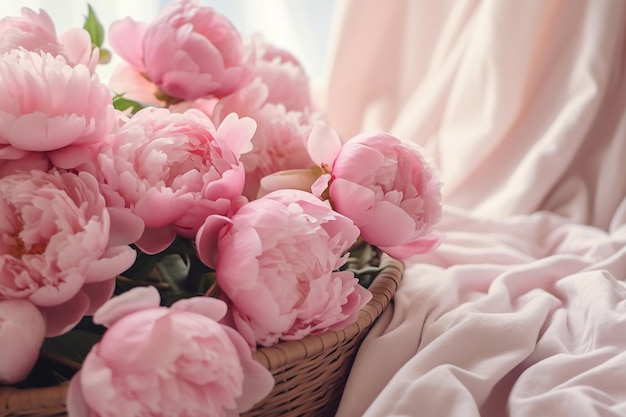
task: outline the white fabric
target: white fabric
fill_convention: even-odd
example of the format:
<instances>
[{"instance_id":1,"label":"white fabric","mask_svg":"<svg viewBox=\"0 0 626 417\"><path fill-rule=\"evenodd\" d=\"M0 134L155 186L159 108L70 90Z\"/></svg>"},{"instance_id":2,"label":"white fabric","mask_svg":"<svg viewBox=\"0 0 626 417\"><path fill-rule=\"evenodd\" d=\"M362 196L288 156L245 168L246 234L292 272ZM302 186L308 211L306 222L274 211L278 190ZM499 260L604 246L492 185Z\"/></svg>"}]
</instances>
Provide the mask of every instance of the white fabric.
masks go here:
<instances>
[{"instance_id":1,"label":"white fabric","mask_svg":"<svg viewBox=\"0 0 626 417\"><path fill-rule=\"evenodd\" d=\"M392 306L376 324L361 347L337 415L341 417L368 416L626 416L626 80L626 2L618 0L437 1L397 0L383 4L377 0L340 1L341 15L333 39L333 58L328 77L325 107L331 122L345 139L361 131L383 130L423 146L433 159L444 183L444 217L438 229L446 233L445 243L433 253L412 258Z\"/></svg>"}]
</instances>

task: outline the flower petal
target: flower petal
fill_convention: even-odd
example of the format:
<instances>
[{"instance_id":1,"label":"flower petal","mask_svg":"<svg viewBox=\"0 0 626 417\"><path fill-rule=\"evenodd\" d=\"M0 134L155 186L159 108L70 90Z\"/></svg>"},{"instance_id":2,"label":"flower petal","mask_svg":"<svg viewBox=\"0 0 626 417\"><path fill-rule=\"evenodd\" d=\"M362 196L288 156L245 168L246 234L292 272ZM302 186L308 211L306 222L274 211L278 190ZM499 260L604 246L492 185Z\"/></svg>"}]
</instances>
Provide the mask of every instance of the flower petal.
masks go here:
<instances>
[{"instance_id":1,"label":"flower petal","mask_svg":"<svg viewBox=\"0 0 626 417\"><path fill-rule=\"evenodd\" d=\"M89 299L89 307L85 314L86 315L92 315L106 302L111 298L114 292L116 284L116 278L103 281L83 285L82 291Z\"/></svg>"},{"instance_id":2,"label":"flower petal","mask_svg":"<svg viewBox=\"0 0 626 417\"><path fill-rule=\"evenodd\" d=\"M415 222L406 212L399 207L387 201L380 201L376 203L367 223L360 225L362 237L369 243L376 246L389 246L395 243L407 243L415 229Z\"/></svg>"},{"instance_id":3,"label":"flower petal","mask_svg":"<svg viewBox=\"0 0 626 417\"><path fill-rule=\"evenodd\" d=\"M217 262L218 250L218 238L222 228L232 223L228 217L213 215L207 218L205 222L200 228L196 236L196 243L198 258L206 265L212 268L215 268Z\"/></svg>"},{"instance_id":4,"label":"flower petal","mask_svg":"<svg viewBox=\"0 0 626 417\"><path fill-rule=\"evenodd\" d=\"M375 194L368 188L350 181L345 180L341 178L337 178L331 184L329 194L335 208L338 212L351 219L356 225L360 227L368 222L375 204Z\"/></svg>"},{"instance_id":5,"label":"flower petal","mask_svg":"<svg viewBox=\"0 0 626 417\"><path fill-rule=\"evenodd\" d=\"M99 259L95 259L90 263L85 276L85 283L93 283L114 278L120 271L124 271L132 266L136 259L137 255L135 250L128 246L115 246L105 251Z\"/></svg>"},{"instance_id":6,"label":"flower petal","mask_svg":"<svg viewBox=\"0 0 626 417\"><path fill-rule=\"evenodd\" d=\"M114 22L109 26L109 42L117 54L123 59L139 70L144 70L143 57L143 39L148 26L147 23L137 22L128 17Z\"/></svg>"},{"instance_id":7,"label":"flower petal","mask_svg":"<svg viewBox=\"0 0 626 417\"><path fill-rule=\"evenodd\" d=\"M9 136L9 140L10 144L20 149L31 151L51 151L68 145L77 140L86 130L86 123L84 117L74 114L70 114L66 116L52 117L47 114L40 112L25 114L17 118L10 129Z\"/></svg>"},{"instance_id":8,"label":"flower petal","mask_svg":"<svg viewBox=\"0 0 626 417\"><path fill-rule=\"evenodd\" d=\"M84 283L85 277L78 272L69 272L61 279L59 279L56 285L50 285L42 286L34 291L28 299L36 305L46 307L58 305L68 301L77 294Z\"/></svg>"},{"instance_id":9,"label":"flower petal","mask_svg":"<svg viewBox=\"0 0 626 417\"><path fill-rule=\"evenodd\" d=\"M95 49L92 50L92 43L88 32L82 28L75 27L69 29L61 35L59 36L59 40L63 45L63 49L64 55L72 65L83 64L89 68L91 73L94 73L95 67L98 62L99 54L99 50Z\"/></svg>"},{"instance_id":10,"label":"flower petal","mask_svg":"<svg viewBox=\"0 0 626 417\"><path fill-rule=\"evenodd\" d=\"M160 303L160 295L158 291L155 287L150 286L146 287L136 287L112 298L95 312L93 319L95 323L110 327L117 321L123 317L134 312L152 308L158 307Z\"/></svg>"},{"instance_id":11,"label":"flower petal","mask_svg":"<svg viewBox=\"0 0 626 417\"><path fill-rule=\"evenodd\" d=\"M183 299L176 302L171 306L171 310L175 310L191 312L205 316L219 322L227 313L227 306L225 302L216 298L210 297L191 297L193 298Z\"/></svg>"},{"instance_id":12,"label":"flower petal","mask_svg":"<svg viewBox=\"0 0 626 417\"><path fill-rule=\"evenodd\" d=\"M271 391L274 386L275 382L273 375L269 371L269 370L256 361L251 358L251 349L239 333L235 330L224 325L223 328L229 336L239 355L245 376L243 381L242 394L237 400L237 412L241 413L250 409L258 402L267 396Z\"/></svg>"},{"instance_id":13,"label":"flower petal","mask_svg":"<svg viewBox=\"0 0 626 417\"><path fill-rule=\"evenodd\" d=\"M79 376L84 400L88 406L97 410L107 410L109 404L116 401L117 393L112 382L114 377L111 370L106 363L92 350L83 363L82 369ZM80 417L89 416L93 416L93 413L85 415L80 415Z\"/></svg>"},{"instance_id":14,"label":"flower petal","mask_svg":"<svg viewBox=\"0 0 626 417\"><path fill-rule=\"evenodd\" d=\"M261 178L259 192L256 198L259 198L273 191L284 189L294 189L311 192L313 185L319 177L319 170L317 171L310 169L291 169L277 172Z\"/></svg>"},{"instance_id":15,"label":"flower petal","mask_svg":"<svg viewBox=\"0 0 626 417\"><path fill-rule=\"evenodd\" d=\"M146 228L141 238L134 243L146 254L155 254L161 252L171 245L176 237L176 230L172 225L159 228Z\"/></svg>"},{"instance_id":16,"label":"flower petal","mask_svg":"<svg viewBox=\"0 0 626 417\"><path fill-rule=\"evenodd\" d=\"M360 183L367 177L379 169L385 161L385 155L378 149L356 142L347 141L344 146L333 169L333 175L337 177Z\"/></svg>"},{"instance_id":17,"label":"flower petal","mask_svg":"<svg viewBox=\"0 0 626 417\"><path fill-rule=\"evenodd\" d=\"M126 245L134 243L142 236L145 228L143 220L129 211L125 209L114 207L108 207L107 209L109 213L111 222L111 229L109 239L109 247L120 245Z\"/></svg>"},{"instance_id":18,"label":"flower petal","mask_svg":"<svg viewBox=\"0 0 626 417\"><path fill-rule=\"evenodd\" d=\"M0 383L7 384L18 382L26 377L34 365L38 357L40 348L44 340L46 323L42 315L35 306L25 300L18 299L0 301L0 352Z\"/></svg>"},{"instance_id":19,"label":"flower petal","mask_svg":"<svg viewBox=\"0 0 626 417\"><path fill-rule=\"evenodd\" d=\"M419 238L403 245L393 246L380 246L379 249L396 259L400 260L404 260L414 255L431 252L439 246L443 239L443 235L439 233L432 233L427 236Z\"/></svg>"},{"instance_id":20,"label":"flower petal","mask_svg":"<svg viewBox=\"0 0 626 417\"><path fill-rule=\"evenodd\" d=\"M160 228L173 222L183 215L193 204L193 196L189 193L177 194L170 188L158 188L154 187L147 190L147 191L136 204L134 209L134 213L143 219L147 228Z\"/></svg>"},{"instance_id":21,"label":"flower petal","mask_svg":"<svg viewBox=\"0 0 626 417\"><path fill-rule=\"evenodd\" d=\"M236 156L237 157L246 152L252 149L251 140L257 128L257 123L254 119L247 117L240 118L234 113L229 113L218 127L216 137L225 141Z\"/></svg>"},{"instance_id":22,"label":"flower petal","mask_svg":"<svg viewBox=\"0 0 626 417\"><path fill-rule=\"evenodd\" d=\"M337 133L328 125L321 123L316 123L313 127L308 139L307 146L310 158L319 166L326 164L331 168L342 147L342 143Z\"/></svg>"},{"instance_id":23,"label":"flower petal","mask_svg":"<svg viewBox=\"0 0 626 417\"><path fill-rule=\"evenodd\" d=\"M46 332L46 337L54 337L65 333L72 329L83 317L88 309L90 302L88 297L83 291L79 291L73 298L62 304L46 307L40 307L40 310L45 317L47 325Z\"/></svg>"}]
</instances>

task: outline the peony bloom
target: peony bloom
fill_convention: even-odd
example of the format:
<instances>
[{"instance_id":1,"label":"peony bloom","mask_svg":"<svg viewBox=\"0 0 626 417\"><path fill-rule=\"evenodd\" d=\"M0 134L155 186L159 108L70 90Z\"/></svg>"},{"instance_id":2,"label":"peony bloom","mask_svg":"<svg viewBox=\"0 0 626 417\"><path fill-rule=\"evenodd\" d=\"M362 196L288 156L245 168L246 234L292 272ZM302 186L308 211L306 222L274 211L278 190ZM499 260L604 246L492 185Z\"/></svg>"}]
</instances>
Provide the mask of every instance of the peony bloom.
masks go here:
<instances>
[{"instance_id":1,"label":"peony bloom","mask_svg":"<svg viewBox=\"0 0 626 417\"><path fill-rule=\"evenodd\" d=\"M441 198L440 185L431 166L427 163L420 149L385 133L359 134L342 145L334 130L320 125L314 129L309 142L311 156L326 174L322 175L313 186L313 192L320 197L328 197L336 210L354 221L360 229L362 238L395 258L404 259L416 254L428 252L436 248L443 237L431 230L441 217Z\"/></svg>"},{"instance_id":2,"label":"peony bloom","mask_svg":"<svg viewBox=\"0 0 626 417\"><path fill-rule=\"evenodd\" d=\"M290 52L266 42L259 36L255 36L251 41L255 47L257 58L254 76L260 79L268 88L266 102L274 104L282 104L287 111L303 111L313 108L312 102L310 80L301 64Z\"/></svg>"},{"instance_id":3,"label":"peony bloom","mask_svg":"<svg viewBox=\"0 0 626 417\"><path fill-rule=\"evenodd\" d=\"M27 300L0 300L0 353L0 384L11 384L23 380L30 372L39 356L39 351L43 343L46 334L45 319L36 307Z\"/></svg>"},{"instance_id":4,"label":"peony bloom","mask_svg":"<svg viewBox=\"0 0 626 417\"><path fill-rule=\"evenodd\" d=\"M280 190L245 205L230 218L215 216L209 217L199 232L196 241L199 258L208 265L215 268L218 285L231 301L234 324L252 347L258 344L269 346L284 340L295 340L330 329L340 329L356 320L360 309L371 297L371 293L359 285L352 272L338 270L346 261L346 252L356 241L360 232L352 221L331 209L329 205L309 193L295 190Z\"/></svg>"},{"instance_id":5,"label":"peony bloom","mask_svg":"<svg viewBox=\"0 0 626 417\"><path fill-rule=\"evenodd\" d=\"M113 291L115 277L132 265L136 257L136 252L128 246L141 235L144 226L138 218L122 211L106 208L104 198L100 195L98 183L94 177L86 173L79 174L52 172L33 171L9 175L0 179L0 210L2 221L0 225L0 300L15 299L26 299L38 307L47 319L47 336L60 335L78 322L84 315L92 312L109 298Z\"/></svg>"},{"instance_id":6,"label":"peony bloom","mask_svg":"<svg viewBox=\"0 0 626 417\"><path fill-rule=\"evenodd\" d=\"M313 123L321 119L321 115L305 111L289 111L281 104L275 104L267 102L268 88L260 79L256 80L235 93L219 101L214 110L214 119L219 120L226 114L235 113L239 115L253 118L257 123L257 128L252 140L252 150L242 155L241 160L245 168L246 175L244 191L244 195L250 200L256 199L260 188L261 179L266 176L280 171L298 169L307 169L315 165L308 154L306 146L307 139L312 129Z\"/></svg>"},{"instance_id":7,"label":"peony bloom","mask_svg":"<svg viewBox=\"0 0 626 417\"><path fill-rule=\"evenodd\" d=\"M71 67L62 56L54 57L48 54L27 51L23 49L15 49L0 56L0 153L9 152L5 148L13 148L24 153L32 151L50 151L70 145L85 145L103 140L112 127L114 120L114 110L109 89L95 77L90 75L88 68L82 65Z\"/></svg>"},{"instance_id":8,"label":"peony bloom","mask_svg":"<svg viewBox=\"0 0 626 417\"><path fill-rule=\"evenodd\" d=\"M100 342L94 346L86 358L81 369L72 379L67 399L69 417L133 416L206 417L234 416L249 409L271 391L274 381L270 372L252 358L250 349L242 338L234 329L218 323L226 313L227 307L223 301L209 297L197 297L176 302L169 308L159 306L159 293L154 287L138 287L112 299L94 314L94 321L109 327Z\"/></svg>"},{"instance_id":9,"label":"peony bloom","mask_svg":"<svg viewBox=\"0 0 626 417\"><path fill-rule=\"evenodd\" d=\"M109 206L124 207L144 220L146 228L144 234L137 244L145 253L157 253L168 247L177 235L193 239L198 229L208 215L216 214L226 215L231 208L232 201L241 197L245 178L245 173L239 159L240 154L248 146L256 125L253 120L230 115L216 128L206 115L193 109L183 113L172 113L166 108L147 108L138 112L109 137L108 144L100 149L97 162L102 192Z\"/></svg>"},{"instance_id":10,"label":"peony bloom","mask_svg":"<svg viewBox=\"0 0 626 417\"><path fill-rule=\"evenodd\" d=\"M211 95L221 97L231 93L249 81L254 67L254 56L252 48L244 48L239 32L226 18L211 8L198 6L196 0L180 0L171 4L162 11L155 21L150 24L136 22L129 18L115 22L110 26L109 38L113 49L138 72L158 87L157 96L167 102L195 99ZM112 87L119 93L127 93L116 89L116 81L112 80Z\"/></svg>"},{"instance_id":11,"label":"peony bloom","mask_svg":"<svg viewBox=\"0 0 626 417\"><path fill-rule=\"evenodd\" d=\"M92 44L89 33L81 28L72 28L58 37L52 20L48 14L41 9L38 13L24 6L21 10L21 17L6 17L0 20L0 54L22 48L29 51L46 53L56 56L60 55L64 57L69 65L74 66L80 64L85 64L93 75L99 59L99 48L92 49Z\"/></svg>"}]
</instances>

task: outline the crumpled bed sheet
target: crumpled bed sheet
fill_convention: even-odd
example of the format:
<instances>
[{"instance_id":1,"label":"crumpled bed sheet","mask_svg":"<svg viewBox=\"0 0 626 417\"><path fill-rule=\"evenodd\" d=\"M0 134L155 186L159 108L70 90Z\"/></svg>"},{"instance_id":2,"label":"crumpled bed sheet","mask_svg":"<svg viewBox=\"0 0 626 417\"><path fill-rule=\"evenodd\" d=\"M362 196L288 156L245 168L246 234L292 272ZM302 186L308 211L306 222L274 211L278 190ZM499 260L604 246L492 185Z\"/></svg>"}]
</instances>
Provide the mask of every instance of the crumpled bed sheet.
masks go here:
<instances>
[{"instance_id":1,"label":"crumpled bed sheet","mask_svg":"<svg viewBox=\"0 0 626 417\"><path fill-rule=\"evenodd\" d=\"M618 0L440 1L395 0L382 6L379 0L341 1L324 106L344 139L361 131L383 130L419 144L431 156L443 182L444 214L437 228L447 236L437 251L408 259L404 279L392 302L365 339L352 369L337 417L448 416L536 417L541 416L626 416L626 2Z\"/></svg>"}]
</instances>

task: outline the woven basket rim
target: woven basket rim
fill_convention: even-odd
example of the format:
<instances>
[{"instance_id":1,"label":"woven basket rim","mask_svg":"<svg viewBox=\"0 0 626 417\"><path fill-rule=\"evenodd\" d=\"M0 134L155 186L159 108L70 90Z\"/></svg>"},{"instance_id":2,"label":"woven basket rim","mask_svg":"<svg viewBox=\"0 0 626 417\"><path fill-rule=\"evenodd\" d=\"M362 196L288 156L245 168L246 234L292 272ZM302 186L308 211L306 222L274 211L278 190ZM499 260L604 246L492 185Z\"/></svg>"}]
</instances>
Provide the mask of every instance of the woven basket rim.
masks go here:
<instances>
[{"instance_id":1,"label":"woven basket rim","mask_svg":"<svg viewBox=\"0 0 626 417\"><path fill-rule=\"evenodd\" d=\"M260 348L253 353L253 358L269 370L274 371L291 363L302 360L320 353L326 349L332 348L368 331L371 326L391 301L403 276L404 268L403 263L383 253L381 258L380 271L368 289L372 294L372 298L359 312L357 321L338 331L329 330L316 335L309 335L300 340L282 342L273 346ZM0 386L0 417L27 416L37 417L50 416L61 416L66 414L65 403L69 382L65 382L59 385L37 388L20 388L13 386Z\"/></svg>"}]
</instances>

